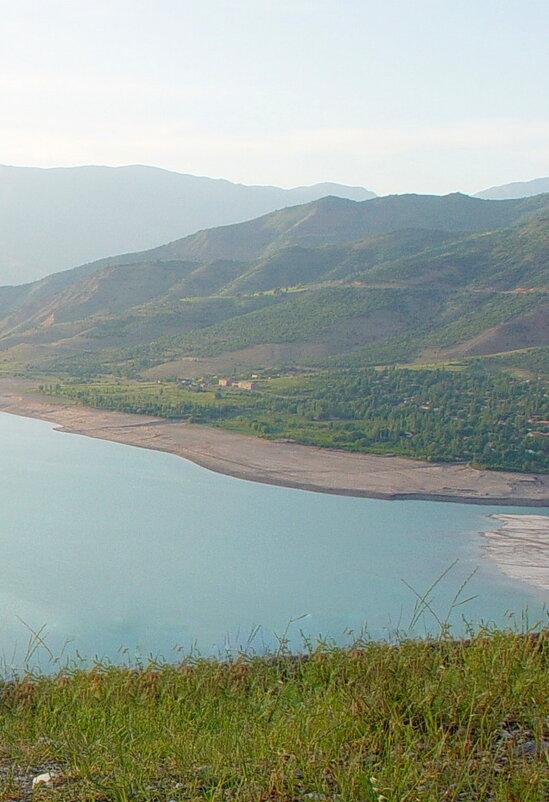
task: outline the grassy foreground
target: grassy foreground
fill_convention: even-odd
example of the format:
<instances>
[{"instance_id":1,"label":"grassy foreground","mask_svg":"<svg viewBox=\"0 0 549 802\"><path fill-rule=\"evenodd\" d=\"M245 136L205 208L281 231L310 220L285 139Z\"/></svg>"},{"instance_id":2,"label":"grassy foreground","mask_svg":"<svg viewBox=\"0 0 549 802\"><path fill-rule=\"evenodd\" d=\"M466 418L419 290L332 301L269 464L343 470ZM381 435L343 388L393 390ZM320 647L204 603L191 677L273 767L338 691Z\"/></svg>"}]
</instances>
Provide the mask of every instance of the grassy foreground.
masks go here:
<instances>
[{"instance_id":1,"label":"grassy foreground","mask_svg":"<svg viewBox=\"0 0 549 802\"><path fill-rule=\"evenodd\" d=\"M0 800L150 800L324 800L361 801L446 800L540 802L548 797L548 677L549 635L522 636L511 632L483 633L466 642L409 640L396 645L365 643L354 649L317 648L301 659L282 654L269 658L244 658L226 662L193 659L176 666L150 664L140 669L99 665L87 670L64 671L54 677L30 676L0 686ZM58 772L54 787L29 791L32 777L44 771Z\"/></svg>"}]
</instances>

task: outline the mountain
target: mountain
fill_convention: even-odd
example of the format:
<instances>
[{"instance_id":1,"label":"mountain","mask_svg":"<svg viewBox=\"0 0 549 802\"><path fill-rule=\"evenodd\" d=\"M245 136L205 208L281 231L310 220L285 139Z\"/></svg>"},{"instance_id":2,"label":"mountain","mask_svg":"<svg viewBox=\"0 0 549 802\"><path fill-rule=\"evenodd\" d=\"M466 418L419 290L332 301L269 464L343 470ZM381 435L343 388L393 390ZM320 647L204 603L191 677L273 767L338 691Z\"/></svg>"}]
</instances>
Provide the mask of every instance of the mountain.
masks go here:
<instances>
[{"instance_id":1,"label":"mountain","mask_svg":"<svg viewBox=\"0 0 549 802\"><path fill-rule=\"evenodd\" d=\"M549 192L549 177L540 178L525 182L516 182L499 186L492 187L477 193L474 197L485 199L493 199L498 200L523 198Z\"/></svg>"},{"instance_id":2,"label":"mountain","mask_svg":"<svg viewBox=\"0 0 549 802\"><path fill-rule=\"evenodd\" d=\"M373 193L361 188L328 183L290 189L266 186L247 186L227 181L177 173L157 168L136 165L116 168L96 166L45 169L37 168L0 166L0 284L17 284L30 281L50 273L113 254L149 248L207 227L240 222L277 209L308 202L331 194L359 200L375 197Z\"/></svg>"},{"instance_id":3,"label":"mountain","mask_svg":"<svg viewBox=\"0 0 549 802\"><path fill-rule=\"evenodd\" d=\"M549 205L549 195L542 195L534 198L501 202L482 200L458 193L444 196L400 195L381 197L362 202L335 197L326 197L308 204L283 209L243 223L208 229L140 254L130 254L105 260L104 265L122 264L143 261L183 259L202 262L219 259L227 259L248 261L289 246L314 247L347 243L358 239L405 229L425 229L452 232L483 231L505 227L530 218Z\"/></svg>"},{"instance_id":4,"label":"mountain","mask_svg":"<svg viewBox=\"0 0 549 802\"><path fill-rule=\"evenodd\" d=\"M0 288L0 360L6 370L80 376L107 373L173 376L282 365L365 365L489 355L542 346L549 340L547 274L549 227L549 195L523 200L485 201L460 195L438 197L410 195L358 202L329 198L280 211L238 225L209 230L153 250L106 259L43 278L30 284Z\"/></svg>"}]
</instances>

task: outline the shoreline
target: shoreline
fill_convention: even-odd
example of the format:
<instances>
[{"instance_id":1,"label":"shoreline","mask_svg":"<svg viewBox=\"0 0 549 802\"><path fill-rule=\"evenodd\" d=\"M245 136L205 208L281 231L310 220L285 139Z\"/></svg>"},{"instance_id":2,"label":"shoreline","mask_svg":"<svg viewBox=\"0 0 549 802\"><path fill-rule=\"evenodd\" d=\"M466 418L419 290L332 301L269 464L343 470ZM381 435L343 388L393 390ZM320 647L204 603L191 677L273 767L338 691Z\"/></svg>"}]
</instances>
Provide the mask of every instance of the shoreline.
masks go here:
<instances>
[{"instance_id":1,"label":"shoreline","mask_svg":"<svg viewBox=\"0 0 549 802\"><path fill-rule=\"evenodd\" d=\"M202 424L194 424L126 413L52 402L34 392L32 386L23 380L0 378L0 412L44 420L57 425L57 430L174 454L212 471L246 480L304 490L350 496L394 500L421 500L491 505L505 505L539 507L549 506L549 475L477 470L463 464L426 462L407 458L353 453L285 442L271 441Z\"/></svg>"},{"instance_id":2,"label":"shoreline","mask_svg":"<svg viewBox=\"0 0 549 802\"><path fill-rule=\"evenodd\" d=\"M549 517L541 515L492 514L486 517L498 522L499 526L495 530L482 532L485 542L484 551L497 565L502 572L513 579L518 579L545 591L549 591Z\"/></svg>"}]
</instances>

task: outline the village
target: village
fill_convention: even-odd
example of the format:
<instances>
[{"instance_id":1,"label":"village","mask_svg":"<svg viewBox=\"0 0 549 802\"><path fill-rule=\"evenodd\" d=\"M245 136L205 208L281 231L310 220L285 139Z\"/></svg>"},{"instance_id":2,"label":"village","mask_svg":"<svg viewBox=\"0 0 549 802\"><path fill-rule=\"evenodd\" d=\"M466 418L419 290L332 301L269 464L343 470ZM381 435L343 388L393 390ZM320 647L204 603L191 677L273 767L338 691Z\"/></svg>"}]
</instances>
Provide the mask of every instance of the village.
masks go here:
<instances>
[{"instance_id":1,"label":"village","mask_svg":"<svg viewBox=\"0 0 549 802\"><path fill-rule=\"evenodd\" d=\"M237 380L230 377L218 378L218 386L223 387L232 387L250 391L254 391L258 389L257 381L255 381L261 377L257 374L252 374L251 380Z\"/></svg>"},{"instance_id":2,"label":"village","mask_svg":"<svg viewBox=\"0 0 549 802\"><path fill-rule=\"evenodd\" d=\"M271 376L263 377L260 374L254 373L248 378L228 377L206 376L197 378L181 376L177 378L178 385L190 390L202 390L218 388L228 388L237 390L256 391L259 389L258 380L265 378L272 378Z\"/></svg>"}]
</instances>

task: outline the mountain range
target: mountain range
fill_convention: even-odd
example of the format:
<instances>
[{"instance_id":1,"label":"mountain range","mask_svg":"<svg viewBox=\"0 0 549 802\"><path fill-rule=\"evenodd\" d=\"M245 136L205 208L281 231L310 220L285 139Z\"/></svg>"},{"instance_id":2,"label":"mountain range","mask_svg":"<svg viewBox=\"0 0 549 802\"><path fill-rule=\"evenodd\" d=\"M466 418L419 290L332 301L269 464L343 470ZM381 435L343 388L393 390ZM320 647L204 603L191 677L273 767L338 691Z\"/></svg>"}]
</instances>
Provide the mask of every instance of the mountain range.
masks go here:
<instances>
[{"instance_id":1,"label":"mountain range","mask_svg":"<svg viewBox=\"0 0 549 802\"><path fill-rule=\"evenodd\" d=\"M515 199L525 197L530 197L539 194L549 192L549 177L545 177L523 182L516 182L499 186L492 187L476 194L475 197L486 199Z\"/></svg>"},{"instance_id":2,"label":"mountain range","mask_svg":"<svg viewBox=\"0 0 549 802\"><path fill-rule=\"evenodd\" d=\"M0 166L0 285L28 282L48 274L113 254L153 247L203 228L243 221L277 209L307 202L331 194L358 200L374 197L374 193L359 187L349 187L328 183L290 189L266 186L247 186L227 181L178 173L152 167L135 165L115 168L96 166L43 169L39 168Z\"/></svg>"},{"instance_id":3,"label":"mountain range","mask_svg":"<svg viewBox=\"0 0 549 802\"><path fill-rule=\"evenodd\" d=\"M358 201L377 198L374 192L360 187L326 183L290 189L270 186L248 186L223 180L191 175L140 165L117 167L91 166L60 168L13 167L0 165L0 285L25 283L55 272L113 255L149 249L203 230L252 220L264 214L331 196ZM511 184L484 190L475 197L484 199L504 199L526 197L549 191L549 178L541 178L533 181ZM399 204L394 195L392 205Z\"/></svg>"},{"instance_id":4,"label":"mountain range","mask_svg":"<svg viewBox=\"0 0 549 802\"><path fill-rule=\"evenodd\" d=\"M548 289L549 195L492 202L454 193L445 197L409 195L358 201L329 197L271 213L247 222L205 230L151 250L112 257L55 274L29 284L0 288L0 361L6 371L78 376L112 373L162 377L245 370L258 366L350 366L494 356L524 350L522 364L539 356L549 336Z\"/></svg>"}]
</instances>

